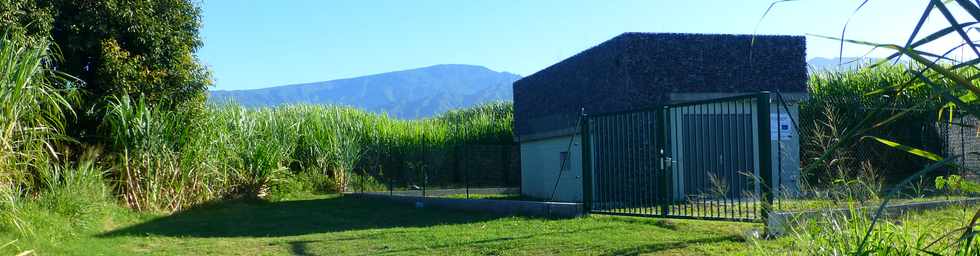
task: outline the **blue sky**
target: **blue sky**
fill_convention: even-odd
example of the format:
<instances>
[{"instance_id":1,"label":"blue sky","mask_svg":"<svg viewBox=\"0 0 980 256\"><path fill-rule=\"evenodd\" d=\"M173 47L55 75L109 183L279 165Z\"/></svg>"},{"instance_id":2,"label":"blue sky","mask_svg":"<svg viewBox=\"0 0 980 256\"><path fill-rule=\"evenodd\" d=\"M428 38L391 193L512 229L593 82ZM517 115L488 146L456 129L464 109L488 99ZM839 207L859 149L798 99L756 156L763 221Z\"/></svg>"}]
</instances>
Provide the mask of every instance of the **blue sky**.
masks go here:
<instances>
[{"instance_id":1,"label":"blue sky","mask_svg":"<svg viewBox=\"0 0 980 256\"><path fill-rule=\"evenodd\" d=\"M750 34L772 0L683 0L611 1L489 0L445 1L313 0L264 1L253 0L207 0L202 3L204 44L197 55L214 73L217 90L248 89L351 77L449 63L482 65L495 70L528 75L624 32L672 32ZM757 29L759 34L812 34L837 35L860 0L802 0L778 4ZM850 38L891 43L904 43L925 4L922 0L872 0L850 23L847 34ZM808 57L837 57L839 42L811 37L808 41ZM843 56L865 55L867 48L847 45Z\"/></svg>"}]
</instances>

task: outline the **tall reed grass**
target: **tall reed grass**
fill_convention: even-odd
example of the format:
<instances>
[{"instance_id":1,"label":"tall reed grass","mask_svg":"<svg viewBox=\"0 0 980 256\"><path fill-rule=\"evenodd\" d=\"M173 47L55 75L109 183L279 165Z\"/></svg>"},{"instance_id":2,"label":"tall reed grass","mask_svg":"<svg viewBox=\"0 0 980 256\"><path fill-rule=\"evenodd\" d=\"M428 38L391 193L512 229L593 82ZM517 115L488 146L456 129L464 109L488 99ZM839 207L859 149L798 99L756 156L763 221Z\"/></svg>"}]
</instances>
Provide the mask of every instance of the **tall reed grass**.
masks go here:
<instances>
[{"instance_id":1,"label":"tall reed grass","mask_svg":"<svg viewBox=\"0 0 980 256\"><path fill-rule=\"evenodd\" d=\"M351 190L351 180L371 181L367 169L383 165L383 161L409 154L417 154L420 148L442 148L465 143L511 144L511 105L504 103L488 104L470 109L455 111L434 118L417 120L400 120L348 107L315 105L297 105L252 109L232 104L208 106L199 116L173 110L163 110L124 96L111 101L103 123L106 136L111 138L109 145L111 162L110 173L118 193L130 207L140 210L173 210L219 198L262 198L273 192L288 193L288 183L305 183L291 188L312 188L321 192L341 192Z\"/></svg>"},{"instance_id":2,"label":"tall reed grass","mask_svg":"<svg viewBox=\"0 0 980 256\"><path fill-rule=\"evenodd\" d=\"M418 120L401 120L348 107L311 105L298 105L252 109L233 104L209 105L202 108L165 108L123 95L107 99L98 134L100 144L84 145L65 135L66 125L74 117L77 95L73 87L80 82L50 69L58 58L48 52L48 44L27 44L20 40L3 37L0 41L0 186L0 229L27 235L32 233L31 217L39 208L74 219L119 201L137 211L175 211L204 202L229 198L262 198L274 193L284 194L304 190L335 192L350 190L352 180L359 184L377 182L366 169L381 167L383 162L426 148L443 148L466 143L511 144L512 109L508 103L495 103L447 113L437 117Z\"/></svg>"},{"instance_id":3,"label":"tall reed grass","mask_svg":"<svg viewBox=\"0 0 980 256\"><path fill-rule=\"evenodd\" d=\"M55 57L48 50L48 44L42 41L27 45L24 41L2 35L0 39L0 107L0 229L12 229L22 232L30 231L23 219L24 214L21 208L23 200L37 198L41 192L51 189L73 175L63 175L57 163L64 161L66 152L65 145L72 141L64 135L66 119L73 117L74 113L72 108L73 90L68 90L69 78L49 68Z\"/></svg>"},{"instance_id":4,"label":"tall reed grass","mask_svg":"<svg viewBox=\"0 0 980 256\"><path fill-rule=\"evenodd\" d=\"M831 185L835 179L860 177L862 164L869 164L879 171L878 175L884 178L886 183L894 183L914 173L922 166L929 164L930 160L889 147L869 138L869 136L889 139L910 146L942 154L944 150L943 123L949 112L940 111L946 106L942 93L926 86L909 86L898 92L898 87L916 79L909 69L917 69L919 65L883 65L873 68L865 68L847 71L819 71L812 74L809 84L811 97L800 104L801 151L804 166L813 166L804 175L814 185ZM814 165L815 161L826 152L836 155ZM978 72L963 69L961 75L972 76ZM941 85L948 88L955 86L948 82ZM849 167L841 172L840 166Z\"/></svg>"}]
</instances>

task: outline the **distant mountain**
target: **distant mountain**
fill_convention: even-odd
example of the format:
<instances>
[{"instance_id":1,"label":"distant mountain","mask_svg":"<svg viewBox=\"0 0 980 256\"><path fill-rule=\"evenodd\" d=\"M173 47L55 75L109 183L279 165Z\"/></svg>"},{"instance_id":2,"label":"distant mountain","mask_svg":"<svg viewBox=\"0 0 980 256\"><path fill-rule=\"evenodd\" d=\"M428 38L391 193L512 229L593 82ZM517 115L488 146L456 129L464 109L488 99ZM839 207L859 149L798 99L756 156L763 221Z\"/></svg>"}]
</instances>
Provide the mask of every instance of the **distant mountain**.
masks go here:
<instances>
[{"instance_id":1,"label":"distant mountain","mask_svg":"<svg viewBox=\"0 0 980 256\"><path fill-rule=\"evenodd\" d=\"M409 119L433 116L451 109L466 107L488 102L512 99L512 83L522 76L506 72L497 72L481 66L449 64L337 80L280 86L248 90L218 90L210 92L210 100L218 102L231 100L248 107L277 105L295 103L331 104L352 106L379 113L383 112L395 117Z\"/></svg>"},{"instance_id":2,"label":"distant mountain","mask_svg":"<svg viewBox=\"0 0 980 256\"><path fill-rule=\"evenodd\" d=\"M830 70L828 71L839 70L851 70L856 69L862 66L872 64L880 59L874 58L855 57L833 58L816 57L809 60L808 63L811 71Z\"/></svg>"}]
</instances>

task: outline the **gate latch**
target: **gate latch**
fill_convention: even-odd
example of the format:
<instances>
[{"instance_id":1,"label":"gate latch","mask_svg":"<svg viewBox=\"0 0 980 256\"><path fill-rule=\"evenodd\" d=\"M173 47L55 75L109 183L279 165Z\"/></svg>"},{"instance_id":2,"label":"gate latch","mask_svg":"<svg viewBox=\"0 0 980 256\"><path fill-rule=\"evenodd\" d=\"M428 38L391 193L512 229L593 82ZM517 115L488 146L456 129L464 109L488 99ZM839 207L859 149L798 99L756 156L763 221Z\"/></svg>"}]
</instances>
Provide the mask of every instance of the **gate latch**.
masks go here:
<instances>
[{"instance_id":1,"label":"gate latch","mask_svg":"<svg viewBox=\"0 0 980 256\"><path fill-rule=\"evenodd\" d=\"M666 155L663 149L660 149L659 154L660 152L660 169L662 170L666 170L670 168L672 168L672 163L673 161L671 157L667 156Z\"/></svg>"}]
</instances>

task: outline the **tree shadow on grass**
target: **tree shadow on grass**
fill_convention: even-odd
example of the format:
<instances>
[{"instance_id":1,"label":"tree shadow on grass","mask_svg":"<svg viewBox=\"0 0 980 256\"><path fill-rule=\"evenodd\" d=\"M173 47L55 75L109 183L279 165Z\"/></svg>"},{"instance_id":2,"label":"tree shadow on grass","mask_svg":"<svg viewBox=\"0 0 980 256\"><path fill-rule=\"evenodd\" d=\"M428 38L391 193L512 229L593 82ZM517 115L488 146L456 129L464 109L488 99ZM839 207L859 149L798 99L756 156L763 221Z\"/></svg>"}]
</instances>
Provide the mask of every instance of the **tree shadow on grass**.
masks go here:
<instances>
[{"instance_id":1,"label":"tree shadow on grass","mask_svg":"<svg viewBox=\"0 0 980 256\"><path fill-rule=\"evenodd\" d=\"M198 237L266 237L287 236L369 229L401 227L425 227L449 224L460 224L487 221L501 217L497 215L477 213L467 213L434 209L416 209L408 205L373 199L345 197L333 197L320 199L273 202L260 202L234 201L213 203L193 208L142 223L101 234L100 237L157 235L163 236Z\"/></svg>"}]
</instances>

